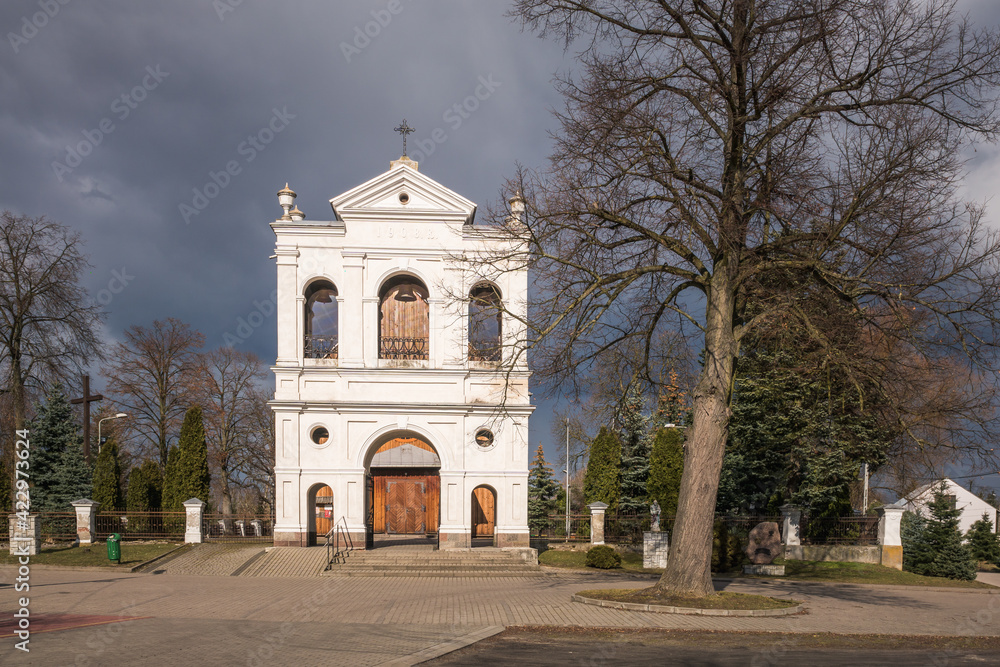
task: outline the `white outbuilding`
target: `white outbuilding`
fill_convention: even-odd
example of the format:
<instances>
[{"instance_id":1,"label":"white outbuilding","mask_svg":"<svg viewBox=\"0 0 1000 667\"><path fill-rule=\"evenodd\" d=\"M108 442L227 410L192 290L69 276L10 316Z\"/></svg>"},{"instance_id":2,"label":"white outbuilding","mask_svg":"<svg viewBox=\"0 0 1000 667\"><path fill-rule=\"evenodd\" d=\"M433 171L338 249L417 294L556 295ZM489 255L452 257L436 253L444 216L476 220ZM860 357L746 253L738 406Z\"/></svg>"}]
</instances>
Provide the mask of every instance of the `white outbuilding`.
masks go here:
<instances>
[{"instance_id":1,"label":"white outbuilding","mask_svg":"<svg viewBox=\"0 0 1000 667\"><path fill-rule=\"evenodd\" d=\"M943 484L945 488L945 494L953 506L961 510L960 521L960 529L964 535L974 522L982 518L984 513L987 514L995 533L997 525L997 509L970 491L948 478L944 478L919 487L899 500L894 504L903 506L910 511L919 511L925 518L930 516L929 505L933 502L935 490Z\"/></svg>"},{"instance_id":2,"label":"white outbuilding","mask_svg":"<svg viewBox=\"0 0 1000 667\"><path fill-rule=\"evenodd\" d=\"M295 194L287 186L277 194L285 215L270 224L276 236L277 292L277 357L274 372L276 514L273 543L280 546L316 544L335 525L350 534L357 546L403 541L427 542L445 549L480 545L529 546L527 529L529 374L523 348L528 273L525 268L482 275L465 259L485 250L503 251L509 242L489 226L475 224L476 205L418 171L418 164L404 155L382 174L330 200L334 220L310 221L294 205Z\"/></svg>"}]
</instances>

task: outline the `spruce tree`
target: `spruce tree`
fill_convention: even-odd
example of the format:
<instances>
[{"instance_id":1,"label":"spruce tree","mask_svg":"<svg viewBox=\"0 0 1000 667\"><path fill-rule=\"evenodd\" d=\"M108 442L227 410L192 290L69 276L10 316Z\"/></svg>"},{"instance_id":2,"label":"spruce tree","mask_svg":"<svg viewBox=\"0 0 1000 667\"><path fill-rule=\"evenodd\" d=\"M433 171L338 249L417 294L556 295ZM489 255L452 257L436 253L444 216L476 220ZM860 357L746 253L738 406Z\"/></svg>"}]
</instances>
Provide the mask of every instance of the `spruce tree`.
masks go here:
<instances>
[{"instance_id":1,"label":"spruce tree","mask_svg":"<svg viewBox=\"0 0 1000 667\"><path fill-rule=\"evenodd\" d=\"M618 415L621 432L621 459L620 490L617 511L629 514L640 514L648 511L649 497L647 488L650 466L650 452L647 419L643 412L643 402L641 394L634 385L627 390Z\"/></svg>"},{"instance_id":2,"label":"spruce tree","mask_svg":"<svg viewBox=\"0 0 1000 667\"><path fill-rule=\"evenodd\" d=\"M900 533L903 550L903 567L905 571L921 574L925 572L927 564L933 561L934 555L926 539L927 520L919 510L915 512L908 511L904 512L901 521Z\"/></svg>"},{"instance_id":3,"label":"spruce tree","mask_svg":"<svg viewBox=\"0 0 1000 667\"><path fill-rule=\"evenodd\" d=\"M36 417L30 425L31 459L31 479L33 486L31 493L32 509L36 511L70 511L72 501L89 497L92 491L90 470L83 456L82 441L70 405L60 384L55 384L47 394L45 404L38 407Z\"/></svg>"},{"instance_id":4,"label":"spruce tree","mask_svg":"<svg viewBox=\"0 0 1000 667\"><path fill-rule=\"evenodd\" d=\"M114 438L109 438L102 446L96 462L93 477L93 492L92 499L100 503L99 511L111 511L118 510L123 508L120 482L121 478L121 469L118 452L119 448Z\"/></svg>"},{"instance_id":5,"label":"spruce tree","mask_svg":"<svg viewBox=\"0 0 1000 667\"><path fill-rule=\"evenodd\" d=\"M554 512L559 486L554 478L552 469L546 464L542 445L539 444L529 475L528 524L533 534L539 534L548 526L548 516Z\"/></svg>"},{"instance_id":6,"label":"spruce tree","mask_svg":"<svg viewBox=\"0 0 1000 667\"><path fill-rule=\"evenodd\" d=\"M934 491L934 500L929 505L931 516L928 521L925 533L926 543L934 559L923 565L923 574L961 580L973 580L976 575L976 563L968 547L963 544L963 537L959 528L959 518L962 511L952 506L943 484Z\"/></svg>"},{"instance_id":7,"label":"spruce tree","mask_svg":"<svg viewBox=\"0 0 1000 667\"><path fill-rule=\"evenodd\" d=\"M650 499L658 502L664 517L676 515L681 476L683 471L683 436L680 428L663 428L658 430L654 438L650 459L650 469L647 487Z\"/></svg>"},{"instance_id":8,"label":"spruce tree","mask_svg":"<svg viewBox=\"0 0 1000 667\"><path fill-rule=\"evenodd\" d=\"M602 427L597 436L591 443L586 471L584 479L584 497L587 504L595 502L604 502L612 509L617 507L618 496L620 489L621 444L617 435L606 427Z\"/></svg>"},{"instance_id":9,"label":"spruce tree","mask_svg":"<svg viewBox=\"0 0 1000 667\"><path fill-rule=\"evenodd\" d=\"M973 523L966 535L968 546L975 560L1000 565L1000 536L994 533L993 526L988 513L984 512L982 518Z\"/></svg>"}]
</instances>

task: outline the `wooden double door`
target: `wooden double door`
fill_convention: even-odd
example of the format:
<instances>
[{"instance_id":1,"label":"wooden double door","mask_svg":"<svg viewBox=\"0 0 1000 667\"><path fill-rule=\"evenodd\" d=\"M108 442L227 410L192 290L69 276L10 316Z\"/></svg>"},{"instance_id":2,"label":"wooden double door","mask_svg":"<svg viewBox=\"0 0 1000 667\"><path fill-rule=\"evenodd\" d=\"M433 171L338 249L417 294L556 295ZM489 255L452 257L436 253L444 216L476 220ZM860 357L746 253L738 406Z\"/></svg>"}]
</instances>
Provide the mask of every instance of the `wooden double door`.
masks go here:
<instances>
[{"instance_id":1,"label":"wooden double door","mask_svg":"<svg viewBox=\"0 0 1000 667\"><path fill-rule=\"evenodd\" d=\"M372 487L373 533L398 535L437 534L438 524L440 489L439 477L435 474L417 473L374 473Z\"/></svg>"}]
</instances>

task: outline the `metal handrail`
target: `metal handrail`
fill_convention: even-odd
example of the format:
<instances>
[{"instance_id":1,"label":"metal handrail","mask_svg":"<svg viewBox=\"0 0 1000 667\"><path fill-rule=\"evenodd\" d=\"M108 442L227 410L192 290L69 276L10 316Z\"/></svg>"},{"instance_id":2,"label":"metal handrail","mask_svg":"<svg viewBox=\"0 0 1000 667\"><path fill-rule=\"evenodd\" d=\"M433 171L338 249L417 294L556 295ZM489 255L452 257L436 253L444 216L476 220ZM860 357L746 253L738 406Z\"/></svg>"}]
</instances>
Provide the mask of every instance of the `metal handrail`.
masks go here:
<instances>
[{"instance_id":1,"label":"metal handrail","mask_svg":"<svg viewBox=\"0 0 1000 667\"><path fill-rule=\"evenodd\" d=\"M354 550L353 541L349 531L347 530L346 519L342 516L326 534L327 563L324 570L331 570L334 562L346 563L346 559L350 552ZM343 546L340 544L343 537Z\"/></svg>"}]
</instances>

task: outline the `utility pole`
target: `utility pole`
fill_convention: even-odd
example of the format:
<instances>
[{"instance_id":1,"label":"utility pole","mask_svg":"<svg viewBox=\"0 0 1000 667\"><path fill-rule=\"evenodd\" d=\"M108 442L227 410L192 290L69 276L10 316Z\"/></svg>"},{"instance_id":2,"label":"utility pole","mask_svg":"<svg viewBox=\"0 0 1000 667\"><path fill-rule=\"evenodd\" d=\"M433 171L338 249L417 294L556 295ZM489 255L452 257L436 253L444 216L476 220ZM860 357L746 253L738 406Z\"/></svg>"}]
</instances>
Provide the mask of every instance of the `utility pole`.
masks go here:
<instances>
[{"instance_id":1,"label":"utility pole","mask_svg":"<svg viewBox=\"0 0 1000 667\"><path fill-rule=\"evenodd\" d=\"M569 481L570 467L569 438L569 420L567 416L565 421L566 425L565 432L565 440L566 444L565 493L566 500L565 505L565 511L566 515L565 522L565 538L568 543L570 532L570 504L571 500L570 493L570 479Z\"/></svg>"}]
</instances>

